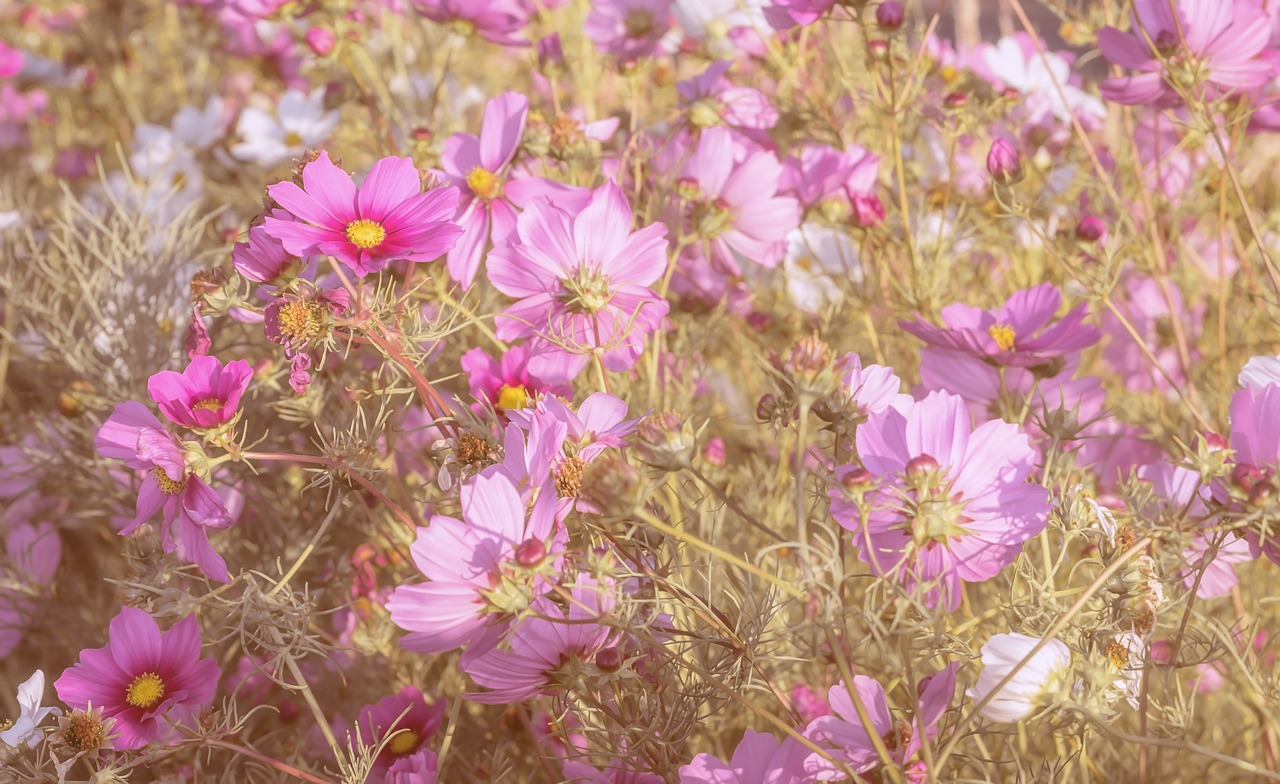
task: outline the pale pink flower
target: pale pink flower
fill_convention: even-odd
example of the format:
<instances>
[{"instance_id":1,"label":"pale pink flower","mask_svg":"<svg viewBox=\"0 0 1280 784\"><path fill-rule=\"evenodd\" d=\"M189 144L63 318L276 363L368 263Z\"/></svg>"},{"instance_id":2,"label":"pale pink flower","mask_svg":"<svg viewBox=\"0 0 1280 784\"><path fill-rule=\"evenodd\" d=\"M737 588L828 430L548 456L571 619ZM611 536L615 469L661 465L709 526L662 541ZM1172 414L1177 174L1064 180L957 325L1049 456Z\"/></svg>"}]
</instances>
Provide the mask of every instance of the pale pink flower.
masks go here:
<instances>
[{"instance_id":1,"label":"pale pink flower","mask_svg":"<svg viewBox=\"0 0 1280 784\"><path fill-rule=\"evenodd\" d=\"M505 46L520 46L528 43L518 35L529 23L530 9L518 0L410 0L419 14L435 22L454 25L458 29L471 33L491 42Z\"/></svg>"},{"instance_id":2,"label":"pale pink flower","mask_svg":"<svg viewBox=\"0 0 1280 784\"><path fill-rule=\"evenodd\" d=\"M520 300L505 310L496 323L498 337L505 340L531 339L529 369L546 380L566 381L584 370L591 354L599 354L606 369L620 371L632 368L644 347L645 336L659 326L669 306L649 288L666 271L666 227L658 222L632 232L633 213L625 196L615 184L609 183L595 190L588 205L574 216L543 198L535 199L517 220L517 237L492 250L488 262L489 279L500 292Z\"/></svg>"},{"instance_id":3,"label":"pale pink flower","mask_svg":"<svg viewBox=\"0 0 1280 784\"><path fill-rule=\"evenodd\" d=\"M237 415L240 400L253 377L253 370L246 360L236 360L225 365L215 357L207 355L193 358L182 372L162 371L151 376L148 381L148 392L165 416L174 423L185 427L204 430L217 428L227 424Z\"/></svg>"},{"instance_id":4,"label":"pale pink flower","mask_svg":"<svg viewBox=\"0 0 1280 784\"><path fill-rule=\"evenodd\" d=\"M780 742L772 735L747 729L729 761L725 762L707 753L698 754L686 765L680 768L679 784L801 784L809 780L805 772L804 761L810 750L798 741L789 737Z\"/></svg>"},{"instance_id":5,"label":"pale pink flower","mask_svg":"<svg viewBox=\"0 0 1280 784\"><path fill-rule=\"evenodd\" d=\"M1048 492L1041 486L1025 482L1033 468L1036 454L1017 425L995 420L972 429L963 399L944 392L933 392L904 414L892 408L884 409L858 428L856 439L858 456L879 484L868 497L871 508L867 521L840 489L832 489L832 513L838 523L853 533L860 557L879 576L923 587L925 604L956 609L960 606L962 582L985 582L1014 561L1026 540L1042 531L1047 522Z\"/></svg>"},{"instance_id":6,"label":"pale pink flower","mask_svg":"<svg viewBox=\"0 0 1280 784\"><path fill-rule=\"evenodd\" d=\"M400 587L393 592L386 605L393 622L410 632L400 642L405 649L421 653L443 653L468 645L489 628L506 629L514 615L525 611L558 575L563 538L554 531L553 494L543 493L528 517L520 494L506 475L479 476L462 487L460 494L463 520L441 515L434 516L429 527L420 528L409 554L428 581Z\"/></svg>"},{"instance_id":7,"label":"pale pink flower","mask_svg":"<svg viewBox=\"0 0 1280 784\"><path fill-rule=\"evenodd\" d=\"M664 39L671 27L671 0L599 0L594 2L585 22L583 30L587 36L601 51L614 56L625 62L632 62L648 56L664 53Z\"/></svg>"},{"instance_id":8,"label":"pale pink flower","mask_svg":"<svg viewBox=\"0 0 1280 784\"><path fill-rule=\"evenodd\" d=\"M531 604L532 614L514 625L503 647L495 647L477 658L463 662L463 668L477 684L489 690L470 694L470 698L481 703L502 704L517 702L560 689L561 684L599 671L594 662L596 654L603 650L614 637L613 628L600 621L612 611L615 601L610 587L599 584L582 574L565 601L567 607L545 595Z\"/></svg>"},{"instance_id":9,"label":"pale pink flower","mask_svg":"<svg viewBox=\"0 0 1280 784\"><path fill-rule=\"evenodd\" d=\"M678 189L683 200L690 232L709 241L709 257L716 267L733 275L741 274L737 258L745 258L766 267L774 267L785 257L787 234L801 224L800 204L792 197L778 195L783 169L773 152L756 149L745 150L741 157L732 132L722 126L703 130L694 150L680 172Z\"/></svg>"},{"instance_id":10,"label":"pale pink flower","mask_svg":"<svg viewBox=\"0 0 1280 784\"><path fill-rule=\"evenodd\" d=\"M1178 84L1195 93L1201 90L1208 99L1255 90L1276 73L1273 61L1260 56L1266 48L1272 31L1268 17L1257 3L1246 0L1135 0L1130 33L1108 26L1098 32L1097 43L1103 55L1114 64L1140 74L1106 80L1100 86L1103 97L1123 104L1169 106L1182 104L1182 97L1170 84Z\"/></svg>"}]
</instances>

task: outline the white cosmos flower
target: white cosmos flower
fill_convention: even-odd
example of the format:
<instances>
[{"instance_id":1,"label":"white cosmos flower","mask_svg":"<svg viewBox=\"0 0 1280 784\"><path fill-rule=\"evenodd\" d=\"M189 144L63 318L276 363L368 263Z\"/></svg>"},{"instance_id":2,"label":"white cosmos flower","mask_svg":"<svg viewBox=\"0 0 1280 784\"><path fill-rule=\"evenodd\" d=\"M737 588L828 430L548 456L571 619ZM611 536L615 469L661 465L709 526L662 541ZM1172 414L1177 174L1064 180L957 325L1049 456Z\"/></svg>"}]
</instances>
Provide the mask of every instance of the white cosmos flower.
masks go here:
<instances>
[{"instance_id":1,"label":"white cosmos flower","mask_svg":"<svg viewBox=\"0 0 1280 784\"><path fill-rule=\"evenodd\" d=\"M1015 671L1018 664L1041 642L1040 638L1015 633L994 635L981 649L983 669L975 686L967 691L967 696L979 703L994 691L994 696L981 708L980 715L993 721L1012 722L1025 718L1042 702L1041 697L1071 666L1071 651L1065 644L1057 640L1050 640L1024 665ZM1014 675L996 692L996 687L1013 671Z\"/></svg>"},{"instance_id":2,"label":"white cosmos flower","mask_svg":"<svg viewBox=\"0 0 1280 784\"><path fill-rule=\"evenodd\" d=\"M1260 391L1271 385L1280 385L1280 356L1259 356L1251 359L1246 364L1239 375L1238 382L1240 386Z\"/></svg>"},{"instance_id":3,"label":"white cosmos flower","mask_svg":"<svg viewBox=\"0 0 1280 784\"><path fill-rule=\"evenodd\" d=\"M786 238L787 250L783 266L785 270L788 294L798 308L809 313L818 313L826 307L842 302L844 290L850 282L856 283L862 281L863 273L859 250L846 232L809 222L790 232Z\"/></svg>"},{"instance_id":4,"label":"white cosmos flower","mask_svg":"<svg viewBox=\"0 0 1280 784\"><path fill-rule=\"evenodd\" d=\"M282 95L273 113L251 106L242 111L237 126L237 132L244 140L231 147L232 156L242 161L252 162L265 168L300 155L307 149L316 147L327 140L340 119L340 110L324 111L324 88L316 88L309 95L297 90L289 90Z\"/></svg>"},{"instance_id":5,"label":"white cosmos flower","mask_svg":"<svg viewBox=\"0 0 1280 784\"><path fill-rule=\"evenodd\" d=\"M37 670L18 688L17 697L20 707L20 714L9 728L0 733L0 742L14 748L19 748L24 745L28 748L33 748L39 744L43 738L43 731L38 727L47 717L60 715L59 708L41 708L45 685L45 677L43 671Z\"/></svg>"}]
</instances>

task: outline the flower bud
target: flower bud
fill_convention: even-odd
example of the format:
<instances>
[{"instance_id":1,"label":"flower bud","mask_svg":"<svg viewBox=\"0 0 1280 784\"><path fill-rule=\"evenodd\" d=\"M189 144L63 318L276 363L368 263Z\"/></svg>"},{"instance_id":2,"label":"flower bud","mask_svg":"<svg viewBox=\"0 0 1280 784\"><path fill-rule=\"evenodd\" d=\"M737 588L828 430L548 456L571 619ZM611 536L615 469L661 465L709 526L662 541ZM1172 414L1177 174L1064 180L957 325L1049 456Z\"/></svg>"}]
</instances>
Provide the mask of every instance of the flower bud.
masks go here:
<instances>
[{"instance_id":1,"label":"flower bud","mask_svg":"<svg viewBox=\"0 0 1280 784\"><path fill-rule=\"evenodd\" d=\"M934 457L926 454L922 454L911 459L904 468L904 473L907 477L914 478L921 478L938 472L941 466Z\"/></svg>"},{"instance_id":2,"label":"flower bud","mask_svg":"<svg viewBox=\"0 0 1280 784\"><path fill-rule=\"evenodd\" d=\"M882 201L875 194L854 194L851 199L855 224L861 228L873 228L882 224L886 217L886 209Z\"/></svg>"},{"instance_id":3,"label":"flower bud","mask_svg":"<svg viewBox=\"0 0 1280 784\"><path fill-rule=\"evenodd\" d=\"M520 543L515 550L515 560L518 565L527 568L531 568L537 566L545 559L547 552L545 545L541 540L530 538Z\"/></svg>"},{"instance_id":4,"label":"flower bud","mask_svg":"<svg viewBox=\"0 0 1280 784\"><path fill-rule=\"evenodd\" d=\"M1086 215L1081 219L1076 228L1075 234L1078 239L1088 242L1095 242L1100 240L1105 236L1107 229L1105 222L1099 217L1092 215Z\"/></svg>"},{"instance_id":5,"label":"flower bud","mask_svg":"<svg viewBox=\"0 0 1280 784\"><path fill-rule=\"evenodd\" d=\"M1209 432L1200 435L1204 450L1209 453L1214 453L1226 450L1229 446L1227 440L1220 434Z\"/></svg>"},{"instance_id":6,"label":"flower bud","mask_svg":"<svg viewBox=\"0 0 1280 784\"><path fill-rule=\"evenodd\" d=\"M312 27L307 30L305 37L308 47L317 57L325 57L332 53L336 43L336 35L331 29L323 27Z\"/></svg>"},{"instance_id":7,"label":"flower bud","mask_svg":"<svg viewBox=\"0 0 1280 784\"><path fill-rule=\"evenodd\" d=\"M855 468L843 474L840 478L841 484L845 487L852 490L856 489L865 488L871 484L873 480L873 476L870 471L865 468Z\"/></svg>"},{"instance_id":8,"label":"flower bud","mask_svg":"<svg viewBox=\"0 0 1280 784\"><path fill-rule=\"evenodd\" d=\"M873 39L867 43L868 53L871 58L878 61L886 61L889 53L889 47L888 42L882 39Z\"/></svg>"},{"instance_id":9,"label":"flower bud","mask_svg":"<svg viewBox=\"0 0 1280 784\"><path fill-rule=\"evenodd\" d=\"M565 63L564 54L559 34L553 33L538 40L536 50L539 70L544 74L554 74L563 70Z\"/></svg>"},{"instance_id":10,"label":"flower bud","mask_svg":"<svg viewBox=\"0 0 1280 784\"><path fill-rule=\"evenodd\" d=\"M946 108L955 110L967 106L969 99L968 94L962 91L955 91L948 94L944 97L944 104Z\"/></svg>"},{"instance_id":11,"label":"flower bud","mask_svg":"<svg viewBox=\"0 0 1280 784\"><path fill-rule=\"evenodd\" d=\"M623 660L623 656L617 647L611 647L600 650L595 657L595 664L601 670L607 672L616 672L621 666Z\"/></svg>"},{"instance_id":12,"label":"flower bud","mask_svg":"<svg viewBox=\"0 0 1280 784\"><path fill-rule=\"evenodd\" d=\"M883 30L896 30L901 27L904 22L905 16L904 9L901 3L894 0L887 0L877 7L875 14L876 23Z\"/></svg>"},{"instance_id":13,"label":"flower bud","mask_svg":"<svg viewBox=\"0 0 1280 784\"><path fill-rule=\"evenodd\" d=\"M992 145L986 163L988 172L996 182L1006 185L1012 185L1022 180L1024 175L1019 154L1006 139L997 139Z\"/></svg>"},{"instance_id":14,"label":"flower bud","mask_svg":"<svg viewBox=\"0 0 1280 784\"><path fill-rule=\"evenodd\" d=\"M1246 493L1250 493L1260 481L1265 478L1265 474L1263 470L1255 466L1240 464L1231 471L1231 481L1234 486Z\"/></svg>"}]
</instances>

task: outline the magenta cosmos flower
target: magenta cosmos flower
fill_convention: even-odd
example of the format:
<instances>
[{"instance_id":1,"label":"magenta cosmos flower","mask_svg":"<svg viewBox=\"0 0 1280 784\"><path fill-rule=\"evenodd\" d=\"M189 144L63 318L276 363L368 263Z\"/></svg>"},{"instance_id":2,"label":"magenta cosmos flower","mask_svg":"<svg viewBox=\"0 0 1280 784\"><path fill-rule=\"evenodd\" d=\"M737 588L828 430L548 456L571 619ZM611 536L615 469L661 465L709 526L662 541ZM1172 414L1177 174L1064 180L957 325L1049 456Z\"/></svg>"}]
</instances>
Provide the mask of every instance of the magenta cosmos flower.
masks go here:
<instances>
[{"instance_id":1,"label":"magenta cosmos flower","mask_svg":"<svg viewBox=\"0 0 1280 784\"><path fill-rule=\"evenodd\" d=\"M215 356L195 356L183 372L163 371L152 375L148 382L148 392L166 417L176 424L195 429L213 429L227 424L236 416L240 400L253 376L253 369L247 361L237 360L224 366Z\"/></svg>"},{"instance_id":2,"label":"magenta cosmos flower","mask_svg":"<svg viewBox=\"0 0 1280 784\"><path fill-rule=\"evenodd\" d=\"M491 625L504 629L514 615L524 611L557 575L564 538L554 533L554 495L544 492L528 517L520 494L507 476L495 474L477 477L460 490L463 520L441 515L434 516L429 527L420 528L409 553L428 582L398 587L386 604L393 622L410 633L400 641L405 649L421 653L440 654L469 644Z\"/></svg>"},{"instance_id":3,"label":"magenta cosmos flower","mask_svg":"<svg viewBox=\"0 0 1280 784\"><path fill-rule=\"evenodd\" d=\"M330 160L327 152L322 152L302 169L303 188L287 180L268 187L268 194L297 220L282 219L277 213L267 217L263 225L269 235L279 240L287 251L298 256L322 254L336 258L359 276L380 270L387 262L400 259L421 262L432 261L452 249L462 231L453 221L459 194L455 187L443 187L421 192L421 176L410 158L387 157L376 162L360 187Z\"/></svg>"},{"instance_id":4,"label":"magenta cosmos flower","mask_svg":"<svg viewBox=\"0 0 1280 784\"><path fill-rule=\"evenodd\" d=\"M511 238L516 232L517 208L523 208L536 196L545 196L564 209L581 209L589 195L586 190L535 177L513 177L512 164L521 143L528 115L528 99L519 93L507 92L487 103L480 135L458 133L446 139L441 161L441 178L461 191L456 220L463 230L456 246L448 253L447 264L450 275L465 290L472 285L489 242L498 243Z\"/></svg>"},{"instance_id":5,"label":"magenta cosmos flower","mask_svg":"<svg viewBox=\"0 0 1280 784\"><path fill-rule=\"evenodd\" d=\"M632 368L644 348L644 337L658 327L668 311L668 304L648 287L662 277L667 265L666 227L659 222L632 232L632 211L624 194L614 183L608 183L594 191L589 204L575 216L541 198L535 199L517 220L517 238L494 249L487 260L490 280L500 292L520 300L498 317L497 334L502 340L530 339L530 370L545 379L565 382L585 369L590 354L599 353L607 370L622 371Z\"/></svg>"},{"instance_id":6,"label":"magenta cosmos flower","mask_svg":"<svg viewBox=\"0 0 1280 784\"><path fill-rule=\"evenodd\" d=\"M805 773L804 762L810 750L792 737L780 742L770 734L747 729L728 763L706 753L696 755L689 763L680 769L679 784L800 784L813 780Z\"/></svg>"},{"instance_id":7,"label":"magenta cosmos flower","mask_svg":"<svg viewBox=\"0 0 1280 784\"><path fill-rule=\"evenodd\" d=\"M410 770L419 762L434 762L434 758L409 761L424 752L430 753L427 744L441 724L446 706L444 702L429 703L417 687L409 686L396 693L361 709L357 723L361 741L366 748L376 747L387 735L393 735L377 756L368 777L369 782L395 781L390 771L397 768ZM355 743L355 734L351 731L350 740Z\"/></svg>"},{"instance_id":8,"label":"magenta cosmos flower","mask_svg":"<svg viewBox=\"0 0 1280 784\"><path fill-rule=\"evenodd\" d=\"M860 460L880 484L865 497L870 509L865 524L857 506L838 489L833 491L832 515L852 534L861 558L877 575L925 587L924 601L930 606L943 605L954 611L961 602L961 583L987 581L1015 559L1027 539L1039 533L1047 524L1048 494L1044 487L1026 483L1037 454L1015 424L994 420L971 429L968 409L961 397L935 391L904 413L887 407L858 428L855 442Z\"/></svg>"},{"instance_id":9,"label":"magenta cosmos flower","mask_svg":"<svg viewBox=\"0 0 1280 784\"><path fill-rule=\"evenodd\" d=\"M235 243L232 253L233 267L243 277L256 283L273 283L285 279L298 272L301 266L297 257L287 251L279 240L269 235L264 227L260 225L249 228L247 241ZM287 213L282 213L280 217L287 216Z\"/></svg>"},{"instance_id":10,"label":"magenta cosmos flower","mask_svg":"<svg viewBox=\"0 0 1280 784\"><path fill-rule=\"evenodd\" d=\"M1098 342L1101 334L1097 328L1083 323L1087 313L1087 305L1081 304L1057 321L1051 323L1061 304L1061 293L1052 283L1045 283L1033 288L1016 292L1000 309L984 310L960 303L954 303L943 308L941 316L946 327L938 327L921 320L900 322L901 328L932 346L976 357L995 365L1026 367L1039 367L1061 360L1067 353L1081 350Z\"/></svg>"},{"instance_id":11,"label":"magenta cosmos flower","mask_svg":"<svg viewBox=\"0 0 1280 784\"><path fill-rule=\"evenodd\" d=\"M464 32L477 35L486 40L504 46L520 46L526 43L518 35L529 22L530 10L518 0L410 0L419 14L435 22L453 25Z\"/></svg>"},{"instance_id":12,"label":"magenta cosmos flower","mask_svg":"<svg viewBox=\"0 0 1280 784\"><path fill-rule=\"evenodd\" d=\"M625 62L633 62L641 58L664 53L664 38L672 26L671 0L600 0L594 3L584 25L584 32L600 51L610 54Z\"/></svg>"},{"instance_id":13,"label":"magenta cosmos flower","mask_svg":"<svg viewBox=\"0 0 1280 784\"><path fill-rule=\"evenodd\" d=\"M84 710L90 706L101 709L104 718L114 718L112 745L119 750L138 749L155 740L166 740L169 721L187 721L211 702L221 673L215 659L199 659L201 646L200 631L195 616L188 616L163 633L150 615L136 608L126 607L110 622L108 646L81 651L79 663L65 671L54 685L59 698L73 708Z\"/></svg>"},{"instance_id":14,"label":"magenta cosmos flower","mask_svg":"<svg viewBox=\"0 0 1280 784\"><path fill-rule=\"evenodd\" d=\"M800 204L793 197L777 195L784 169L772 152L751 147L741 148L731 130L714 126L703 131L693 152L682 169L678 186L692 233L707 240L710 245L710 260L721 270L733 275L741 274L736 256L744 257L766 267L775 267L786 256L786 235L801 224Z\"/></svg>"},{"instance_id":15,"label":"magenta cosmos flower","mask_svg":"<svg viewBox=\"0 0 1280 784\"><path fill-rule=\"evenodd\" d=\"M951 664L945 669L919 682L919 700L911 723L893 717L890 711L886 692L877 681L867 676L855 675L853 688L870 717L873 727L898 765L908 765L922 746L922 739L926 734L931 740L937 733L938 723L953 698L956 685L956 664ZM832 750L836 759L845 762L858 774L869 771L882 764L876 749L860 718L846 684L843 680L829 690L828 697L834 715L819 717L808 725L804 733L806 737ZM828 760L819 754L806 752L805 768L819 780L827 780L839 770Z\"/></svg>"},{"instance_id":16,"label":"magenta cosmos flower","mask_svg":"<svg viewBox=\"0 0 1280 784\"><path fill-rule=\"evenodd\" d=\"M477 399L487 401L500 412L528 407L545 394L567 398L572 395L572 387L568 384L548 384L528 371L529 354L525 347L517 345L505 351L500 359L495 359L478 347L467 351L460 360L461 367L466 374L471 394Z\"/></svg>"},{"instance_id":17,"label":"magenta cosmos flower","mask_svg":"<svg viewBox=\"0 0 1280 784\"><path fill-rule=\"evenodd\" d=\"M95 436L95 448L102 457L121 460L130 468L146 472L139 490L135 519L120 531L121 536L132 534L140 525L159 513L163 518L161 537L165 552L176 552L183 561L197 564L210 578L223 582L230 582L226 563L209 543L207 530L228 528L233 520L221 498L203 479L189 469L183 447L145 406L135 400L119 404Z\"/></svg>"},{"instance_id":18,"label":"magenta cosmos flower","mask_svg":"<svg viewBox=\"0 0 1280 784\"><path fill-rule=\"evenodd\" d=\"M1265 84L1276 71L1272 60L1260 56L1267 47L1271 33L1270 20L1259 4L1226 0L1135 0L1130 33L1108 26L1097 33L1098 46L1104 56L1119 67L1141 72L1137 75L1106 80L1099 86L1103 97L1124 104L1170 106L1181 104L1182 98L1171 85L1178 84L1195 93L1202 83L1210 100L1226 93L1249 92Z\"/></svg>"}]
</instances>

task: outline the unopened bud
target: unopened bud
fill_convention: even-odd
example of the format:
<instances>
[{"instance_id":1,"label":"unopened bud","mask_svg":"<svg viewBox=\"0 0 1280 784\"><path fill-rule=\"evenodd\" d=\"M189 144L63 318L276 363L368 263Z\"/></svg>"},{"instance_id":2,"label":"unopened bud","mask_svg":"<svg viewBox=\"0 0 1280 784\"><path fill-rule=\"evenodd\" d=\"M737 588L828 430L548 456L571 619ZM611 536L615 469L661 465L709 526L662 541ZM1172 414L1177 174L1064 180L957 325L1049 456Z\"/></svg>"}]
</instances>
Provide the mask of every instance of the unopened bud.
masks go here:
<instances>
[{"instance_id":1,"label":"unopened bud","mask_svg":"<svg viewBox=\"0 0 1280 784\"><path fill-rule=\"evenodd\" d=\"M531 568L537 566L545 559L547 552L545 545L541 540L530 538L520 543L515 549L515 560L518 565L527 568Z\"/></svg>"},{"instance_id":2,"label":"unopened bud","mask_svg":"<svg viewBox=\"0 0 1280 784\"><path fill-rule=\"evenodd\" d=\"M601 670L607 672L615 672L622 666L623 656L617 647L611 647L600 650L595 657L595 664Z\"/></svg>"},{"instance_id":3,"label":"unopened bud","mask_svg":"<svg viewBox=\"0 0 1280 784\"><path fill-rule=\"evenodd\" d=\"M1086 215L1081 219L1076 228L1075 234L1078 239L1088 242L1095 242L1100 240L1105 236L1107 228L1105 223L1100 217L1092 215Z\"/></svg>"},{"instance_id":4,"label":"unopened bud","mask_svg":"<svg viewBox=\"0 0 1280 784\"><path fill-rule=\"evenodd\" d=\"M317 57L325 57L332 53L336 43L336 35L331 29L322 27L312 27L307 30L305 37L308 47Z\"/></svg>"},{"instance_id":5,"label":"unopened bud","mask_svg":"<svg viewBox=\"0 0 1280 784\"><path fill-rule=\"evenodd\" d=\"M883 30L896 30L904 24L905 14L902 4L893 0L888 0L877 7L875 15L877 25Z\"/></svg>"},{"instance_id":6,"label":"unopened bud","mask_svg":"<svg viewBox=\"0 0 1280 784\"><path fill-rule=\"evenodd\" d=\"M909 477L914 478L918 478L937 473L940 467L938 462L934 457L924 454L913 458L908 462L904 469L904 474Z\"/></svg>"},{"instance_id":7,"label":"unopened bud","mask_svg":"<svg viewBox=\"0 0 1280 784\"><path fill-rule=\"evenodd\" d=\"M992 145L986 163L988 172L996 182L1006 185L1012 185L1022 180L1024 175L1019 154L1006 139L997 139Z\"/></svg>"}]
</instances>

